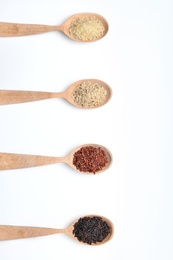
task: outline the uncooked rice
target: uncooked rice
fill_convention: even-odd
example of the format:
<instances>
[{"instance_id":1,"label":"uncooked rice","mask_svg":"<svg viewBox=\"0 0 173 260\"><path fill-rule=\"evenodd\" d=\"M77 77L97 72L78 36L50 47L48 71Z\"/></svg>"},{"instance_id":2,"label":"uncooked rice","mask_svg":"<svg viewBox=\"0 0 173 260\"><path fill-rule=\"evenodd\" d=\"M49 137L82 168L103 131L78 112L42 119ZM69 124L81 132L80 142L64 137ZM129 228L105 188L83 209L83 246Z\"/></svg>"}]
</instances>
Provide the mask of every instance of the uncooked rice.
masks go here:
<instances>
[{"instance_id":1,"label":"uncooked rice","mask_svg":"<svg viewBox=\"0 0 173 260\"><path fill-rule=\"evenodd\" d=\"M97 83L94 83L90 81L83 81L80 85L76 87L73 93L73 98L76 104L82 107L89 108L96 107L102 104L105 100L107 94L107 90L102 86Z\"/></svg>"},{"instance_id":2,"label":"uncooked rice","mask_svg":"<svg viewBox=\"0 0 173 260\"><path fill-rule=\"evenodd\" d=\"M104 31L104 27L101 21L97 18L93 16L89 16L87 17L82 17L75 20L71 23L69 31L70 35L74 38L78 40L86 41L90 41L95 40L103 36Z\"/></svg>"}]
</instances>

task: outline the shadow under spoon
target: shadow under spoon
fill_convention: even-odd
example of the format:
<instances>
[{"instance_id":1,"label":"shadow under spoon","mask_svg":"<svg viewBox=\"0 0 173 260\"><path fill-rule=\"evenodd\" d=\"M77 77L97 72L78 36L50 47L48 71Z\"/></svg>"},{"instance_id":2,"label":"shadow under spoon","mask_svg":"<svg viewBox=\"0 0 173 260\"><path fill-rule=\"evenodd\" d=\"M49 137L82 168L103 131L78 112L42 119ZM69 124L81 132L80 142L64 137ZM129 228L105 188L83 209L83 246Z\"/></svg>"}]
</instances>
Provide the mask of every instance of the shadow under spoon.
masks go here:
<instances>
[{"instance_id":1,"label":"shadow under spoon","mask_svg":"<svg viewBox=\"0 0 173 260\"><path fill-rule=\"evenodd\" d=\"M66 91L62 92L50 92L32 91L12 90L0 90L0 105L15 104L34 101L49 99L54 98L63 98L65 99L73 105L78 107L81 108L95 108L100 107L106 104L110 99L112 95L112 90L109 85L102 81L97 79L84 79L76 82L71 85ZM106 92L104 93L106 93L104 97L100 102L101 103L96 103L95 106L82 106L80 102L76 102L74 96L75 91L82 83L89 83L93 85L93 86L96 85L102 87Z\"/></svg>"},{"instance_id":2,"label":"shadow under spoon","mask_svg":"<svg viewBox=\"0 0 173 260\"><path fill-rule=\"evenodd\" d=\"M79 242L86 243L86 242L81 241L75 236L74 231L74 225L81 219L77 219L68 227L64 229L59 229L49 228L39 227L19 226L4 225L0 225L0 241L9 240L38 237L50 235L63 233L68 235ZM105 222L106 222L110 230L109 234L100 242L99 241L95 243L91 243L91 245L101 245L107 242L111 239L112 239L114 232L114 227L112 222L107 218L102 216L94 215L88 215L84 217L81 218L91 218L95 217L100 218Z\"/></svg>"},{"instance_id":3,"label":"shadow under spoon","mask_svg":"<svg viewBox=\"0 0 173 260\"><path fill-rule=\"evenodd\" d=\"M102 38L107 34L108 30L108 24L105 18L102 16L98 14L94 13L79 13L70 17L64 24L57 26L48 25L30 24L10 23L4 22L0 22L0 36L7 37L22 36L38 34L46 32L55 31L61 31L73 40L83 42L92 42L98 40ZM103 31L99 34L97 33L96 37L86 38L86 39L82 37L77 37L69 31L73 22L79 21L82 19L86 19L86 23L88 18L92 20L85 25L84 26L84 31L88 30L87 29L87 24L88 24L88 28L89 32L93 33L91 29L91 25L90 25L93 18L96 19L96 27L98 22L100 22L103 27ZM79 29L81 26L81 24L79 24ZM94 28L92 29L96 29L98 28ZM81 20L84 21L85 23L85 20Z\"/></svg>"},{"instance_id":4,"label":"shadow under spoon","mask_svg":"<svg viewBox=\"0 0 173 260\"><path fill-rule=\"evenodd\" d=\"M70 154L65 157L54 157L38 155L17 154L11 153L0 153L0 170L5 170L16 169L33 167L46 165L58 163L65 163L67 164L74 169L83 173L100 173L106 170L111 166L112 162L112 155L110 151L105 147L101 145L95 144L85 144L81 146L80 146L73 150ZM74 155L82 148L86 148L87 147L91 147L96 150L101 149L104 153L107 159L107 163L105 163L105 166L95 172L91 170L92 171L82 170L76 168L75 164L73 164ZM86 159L85 157L84 160Z\"/></svg>"}]
</instances>

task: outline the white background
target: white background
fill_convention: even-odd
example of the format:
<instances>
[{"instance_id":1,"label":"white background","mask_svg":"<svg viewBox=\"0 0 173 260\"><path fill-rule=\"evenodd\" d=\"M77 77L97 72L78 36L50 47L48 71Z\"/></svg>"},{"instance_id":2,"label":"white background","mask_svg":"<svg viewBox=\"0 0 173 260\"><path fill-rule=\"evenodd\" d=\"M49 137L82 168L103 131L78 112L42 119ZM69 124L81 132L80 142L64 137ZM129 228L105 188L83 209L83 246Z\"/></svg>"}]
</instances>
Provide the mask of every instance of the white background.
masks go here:
<instances>
[{"instance_id":1,"label":"white background","mask_svg":"<svg viewBox=\"0 0 173 260\"><path fill-rule=\"evenodd\" d=\"M87 143L94 143L103 145L110 149L114 159L112 167L106 172L96 175L86 175L76 172L64 164L59 164L27 169L0 171L0 224L64 228L77 218L89 214L100 214L111 219L115 227L114 239L102 246L94 247L80 244L66 235L55 235L46 237L0 242L0 260L68 259L133 260L173 260L172 244L173 240L173 208L172 201L173 195L172 158L173 154L172 87L173 54L172 50L173 42L173 2L168 0L123 0L93 1L79 0L48 1L34 0L0 0L0 20L6 22L32 23L56 25L63 23L69 16L79 12L95 12L101 14L108 20L110 28L106 37L95 43L78 43L71 40L58 31L39 35L15 38L0 38L0 89L53 91L62 92L77 80L88 78L100 79L108 83L113 89L113 97L107 105L98 109L88 110L77 109L62 99L57 99L14 105L0 106L0 152L22 153L58 156L65 156L77 146Z\"/></svg>"}]
</instances>

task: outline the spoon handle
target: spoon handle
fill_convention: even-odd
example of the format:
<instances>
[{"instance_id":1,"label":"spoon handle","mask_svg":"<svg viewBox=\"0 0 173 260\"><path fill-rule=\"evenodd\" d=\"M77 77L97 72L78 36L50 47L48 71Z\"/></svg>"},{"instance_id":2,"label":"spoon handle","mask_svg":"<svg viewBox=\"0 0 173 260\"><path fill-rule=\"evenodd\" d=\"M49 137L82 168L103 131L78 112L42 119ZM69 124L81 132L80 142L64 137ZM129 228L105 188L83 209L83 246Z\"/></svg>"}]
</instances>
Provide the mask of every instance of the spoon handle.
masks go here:
<instances>
[{"instance_id":1,"label":"spoon handle","mask_svg":"<svg viewBox=\"0 0 173 260\"><path fill-rule=\"evenodd\" d=\"M4 22L0 22L0 36L10 37L13 36L21 36L37 34L44 33L44 32L57 31L55 30L63 31L63 26L56 26L46 25L28 24L8 23Z\"/></svg>"},{"instance_id":2,"label":"spoon handle","mask_svg":"<svg viewBox=\"0 0 173 260\"><path fill-rule=\"evenodd\" d=\"M57 93L33 91L27 91L9 90L0 90L0 105L10 104L14 104L27 102L41 100L52 98L59 98L63 97L63 93L61 92Z\"/></svg>"},{"instance_id":3,"label":"spoon handle","mask_svg":"<svg viewBox=\"0 0 173 260\"><path fill-rule=\"evenodd\" d=\"M44 236L55 234L63 233L66 231L63 229L56 229L50 228L34 227L16 226L1 225L0 228L0 240L12 240L17 239L28 238Z\"/></svg>"},{"instance_id":4,"label":"spoon handle","mask_svg":"<svg viewBox=\"0 0 173 260\"><path fill-rule=\"evenodd\" d=\"M57 163L62 162L66 162L64 157L53 157L34 155L17 154L5 153L0 153L0 170L4 170L15 169L32 167L45 165Z\"/></svg>"}]
</instances>

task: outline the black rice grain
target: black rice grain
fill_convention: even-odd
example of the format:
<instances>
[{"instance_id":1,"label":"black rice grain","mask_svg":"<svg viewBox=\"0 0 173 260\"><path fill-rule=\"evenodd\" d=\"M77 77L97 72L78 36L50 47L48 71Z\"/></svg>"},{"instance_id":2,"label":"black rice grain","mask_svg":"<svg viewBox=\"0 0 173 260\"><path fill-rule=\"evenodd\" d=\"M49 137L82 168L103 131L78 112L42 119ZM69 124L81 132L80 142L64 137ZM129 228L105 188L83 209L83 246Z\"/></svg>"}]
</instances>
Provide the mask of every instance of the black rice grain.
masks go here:
<instances>
[{"instance_id":1,"label":"black rice grain","mask_svg":"<svg viewBox=\"0 0 173 260\"><path fill-rule=\"evenodd\" d=\"M101 217L97 217L96 216L92 217L85 217L81 218L75 223L73 233L76 238L80 241L91 245L91 244L99 242L101 242L108 236L110 232L110 228L106 221L103 221Z\"/></svg>"}]
</instances>

